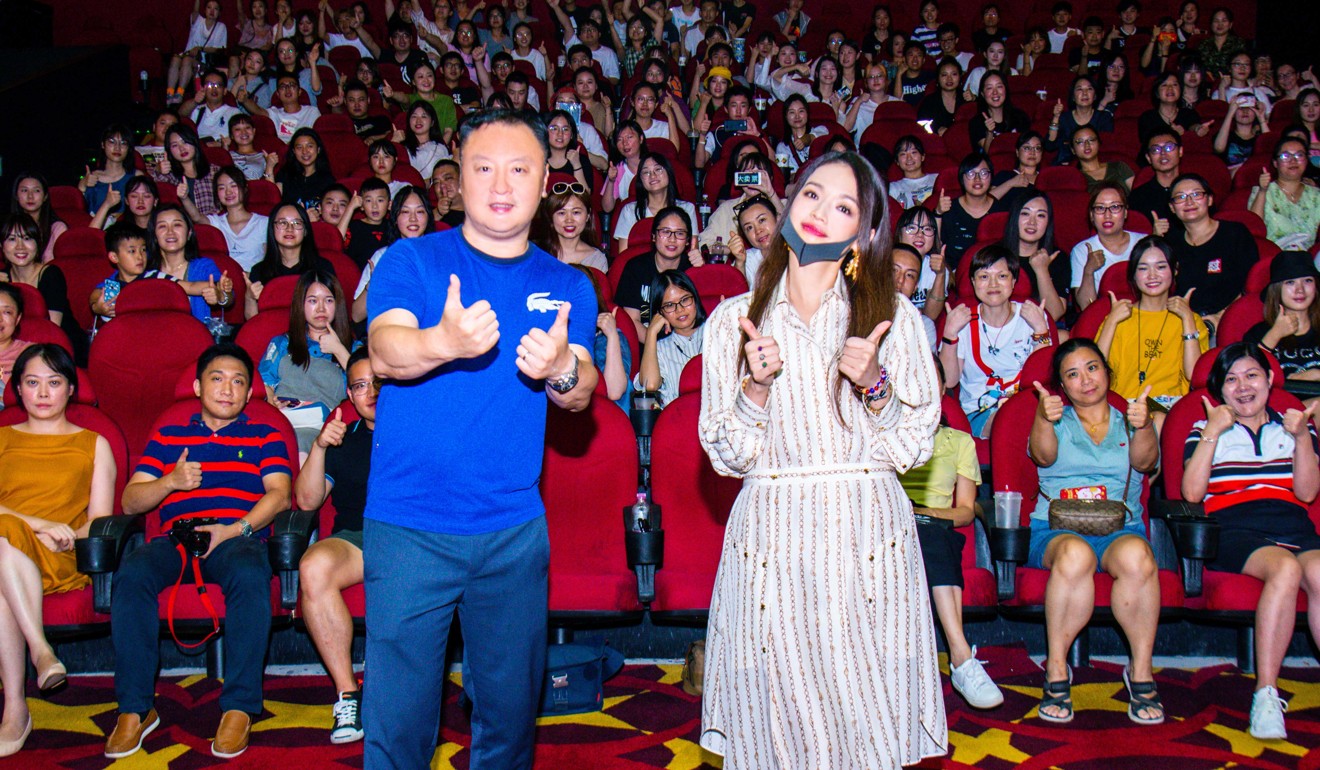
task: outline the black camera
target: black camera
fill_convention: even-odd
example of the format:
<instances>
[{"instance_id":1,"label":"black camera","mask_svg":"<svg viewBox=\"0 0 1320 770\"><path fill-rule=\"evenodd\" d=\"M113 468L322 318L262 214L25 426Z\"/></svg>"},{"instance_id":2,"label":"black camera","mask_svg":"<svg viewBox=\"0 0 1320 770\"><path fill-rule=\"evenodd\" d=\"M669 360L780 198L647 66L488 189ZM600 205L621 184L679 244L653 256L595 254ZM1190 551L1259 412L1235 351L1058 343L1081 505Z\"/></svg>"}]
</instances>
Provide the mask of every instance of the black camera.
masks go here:
<instances>
[{"instance_id":1,"label":"black camera","mask_svg":"<svg viewBox=\"0 0 1320 770\"><path fill-rule=\"evenodd\" d=\"M216 518L182 518L174 521L169 534L170 539L175 543L183 546L185 550L194 556L200 558L209 550L211 542L211 532L197 529L202 526L213 525L221 522Z\"/></svg>"}]
</instances>

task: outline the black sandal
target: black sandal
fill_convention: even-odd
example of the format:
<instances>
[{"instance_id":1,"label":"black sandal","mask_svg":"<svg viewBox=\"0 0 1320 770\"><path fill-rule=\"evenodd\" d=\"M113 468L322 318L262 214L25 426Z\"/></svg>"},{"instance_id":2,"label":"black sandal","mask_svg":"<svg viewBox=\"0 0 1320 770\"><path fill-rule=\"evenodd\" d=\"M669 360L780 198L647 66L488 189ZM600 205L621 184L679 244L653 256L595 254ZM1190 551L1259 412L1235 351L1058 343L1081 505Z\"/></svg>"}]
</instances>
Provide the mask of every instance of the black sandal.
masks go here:
<instances>
[{"instance_id":1,"label":"black sandal","mask_svg":"<svg viewBox=\"0 0 1320 770\"><path fill-rule=\"evenodd\" d=\"M1073 706L1071 702L1071 680L1065 680L1052 682L1046 679L1043 687L1041 700L1038 707L1038 715L1042 720L1057 724L1066 724L1071 722L1074 717ZM1052 707L1065 709L1066 713L1061 716L1055 716L1045 713L1044 708Z\"/></svg>"},{"instance_id":2,"label":"black sandal","mask_svg":"<svg viewBox=\"0 0 1320 770\"><path fill-rule=\"evenodd\" d=\"M1128 716L1132 722L1142 725L1159 725L1165 721L1165 711L1154 681L1142 682L1134 682L1130 680L1128 670L1125 666L1123 673L1123 681L1128 691L1129 701ZM1139 714L1143 710L1159 710L1159 716L1142 718Z\"/></svg>"}]
</instances>

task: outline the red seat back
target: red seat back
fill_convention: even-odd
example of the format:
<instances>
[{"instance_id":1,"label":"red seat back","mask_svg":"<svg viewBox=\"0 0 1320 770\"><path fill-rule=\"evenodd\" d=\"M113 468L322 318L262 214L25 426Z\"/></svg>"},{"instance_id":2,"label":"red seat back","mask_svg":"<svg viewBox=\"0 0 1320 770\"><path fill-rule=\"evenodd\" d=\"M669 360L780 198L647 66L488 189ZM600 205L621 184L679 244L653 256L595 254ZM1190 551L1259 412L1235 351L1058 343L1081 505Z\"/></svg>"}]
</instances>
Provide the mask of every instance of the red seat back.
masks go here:
<instances>
[{"instance_id":1,"label":"red seat back","mask_svg":"<svg viewBox=\"0 0 1320 770\"><path fill-rule=\"evenodd\" d=\"M749 289L747 280L737 268L727 264L709 264L688 269L686 273L696 287L707 315L723 300L746 293Z\"/></svg>"},{"instance_id":2,"label":"red seat back","mask_svg":"<svg viewBox=\"0 0 1320 770\"><path fill-rule=\"evenodd\" d=\"M1254 326L1264 321L1264 305L1257 294L1248 292L1230 304L1220 319L1220 324L1216 331L1216 341L1220 346L1242 341L1248 331Z\"/></svg>"}]
</instances>

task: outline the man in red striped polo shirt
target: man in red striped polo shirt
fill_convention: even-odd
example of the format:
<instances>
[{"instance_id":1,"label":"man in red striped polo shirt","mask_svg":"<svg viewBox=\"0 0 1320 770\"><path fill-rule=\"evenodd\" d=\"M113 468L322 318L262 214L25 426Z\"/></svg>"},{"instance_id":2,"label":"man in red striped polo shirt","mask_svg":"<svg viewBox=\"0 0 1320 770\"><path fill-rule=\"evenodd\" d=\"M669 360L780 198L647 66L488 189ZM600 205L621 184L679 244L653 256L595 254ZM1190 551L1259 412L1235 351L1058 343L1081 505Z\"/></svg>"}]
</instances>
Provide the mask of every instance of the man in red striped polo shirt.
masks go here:
<instances>
[{"instance_id":1,"label":"man in red striped polo shirt","mask_svg":"<svg viewBox=\"0 0 1320 770\"><path fill-rule=\"evenodd\" d=\"M183 425L163 426L153 435L123 494L123 510L130 514L158 511L161 533L168 533L176 519L212 517L219 522L196 527L210 533L210 547L200 559L202 579L222 587L226 618L226 675L219 703L223 713L211 750L216 757L231 758L246 750L252 715L263 712L262 673L271 622L270 589L271 572L265 543L260 537L278 513L290 506L291 474L289 457L281 434L272 426L250 422L243 413L252 392L253 363L247 353L234 344L212 345L199 359L194 390L200 400L200 412ZM135 753L161 721L153 707L155 677L159 663L158 594L175 583L186 566L180 549L163 534L127 556L115 577L112 601L112 635L116 656L115 685L120 711L116 728L107 741L105 755L114 759Z\"/></svg>"}]
</instances>

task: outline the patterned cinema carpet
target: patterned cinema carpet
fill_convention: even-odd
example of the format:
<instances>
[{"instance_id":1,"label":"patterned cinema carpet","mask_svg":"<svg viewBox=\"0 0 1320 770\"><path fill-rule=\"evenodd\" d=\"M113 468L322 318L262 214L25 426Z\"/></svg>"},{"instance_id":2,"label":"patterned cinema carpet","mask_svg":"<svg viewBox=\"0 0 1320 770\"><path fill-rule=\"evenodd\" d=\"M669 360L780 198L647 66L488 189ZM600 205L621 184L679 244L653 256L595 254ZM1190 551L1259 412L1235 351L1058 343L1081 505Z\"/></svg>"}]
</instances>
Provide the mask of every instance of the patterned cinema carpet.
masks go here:
<instances>
[{"instance_id":1,"label":"patterned cinema carpet","mask_svg":"<svg viewBox=\"0 0 1320 770\"><path fill-rule=\"evenodd\" d=\"M1120 667L1102 663L1075 672L1074 694L1078 716L1070 727L1048 726L1035 716L1042 674L1020 646L982 649L989 673L1004 688L1005 705L990 712L973 712L945 685L952 743L948 757L923 763L922 768L1114 770L1125 768L1196 770L1212 768L1320 768L1320 669L1286 669L1280 687L1290 697L1289 740L1266 745L1247 735L1247 712L1254 681L1228 665L1195 670L1163 669L1156 675L1171 719L1160 727L1140 727L1128 722ZM163 725L148 738L141 753L113 764L101 756L104 737L115 721L112 678L77 676L68 689L50 699L29 698L37 728L22 753L0 762L0 768L258 768L361 768L361 745L333 746L328 743L330 685L322 676L271 676L266 679L267 711L255 725L252 747L239 758L225 763L209 756L209 741L219 717L219 684L200 676L161 678L157 702ZM678 665L629 665L607 685L605 709L601 713L542 719L539 725L536 767L551 770L703 770L720 767L719 761L698 748L699 701L680 690ZM456 704L458 687L447 689L442 739L431 767L439 770L468 768L468 719Z\"/></svg>"}]
</instances>

